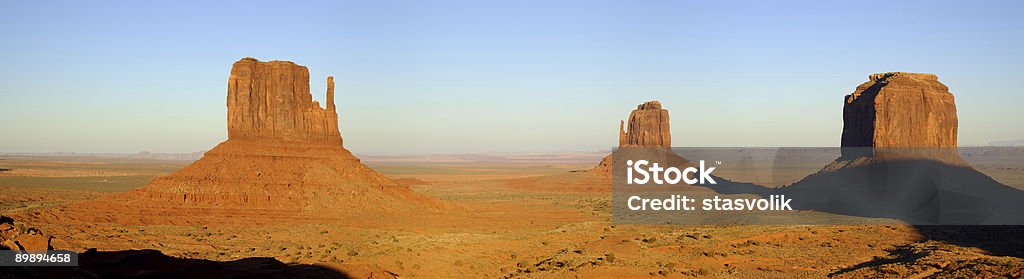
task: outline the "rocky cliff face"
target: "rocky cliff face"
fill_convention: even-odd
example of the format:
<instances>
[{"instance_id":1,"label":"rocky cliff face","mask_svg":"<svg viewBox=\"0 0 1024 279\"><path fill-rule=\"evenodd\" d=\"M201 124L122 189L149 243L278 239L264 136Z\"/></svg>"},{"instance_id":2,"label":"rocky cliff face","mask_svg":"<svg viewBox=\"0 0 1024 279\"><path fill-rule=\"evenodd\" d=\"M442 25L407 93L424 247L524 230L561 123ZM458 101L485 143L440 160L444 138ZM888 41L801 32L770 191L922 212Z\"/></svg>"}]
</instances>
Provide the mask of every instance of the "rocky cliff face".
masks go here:
<instances>
[{"instance_id":1,"label":"rocky cliff face","mask_svg":"<svg viewBox=\"0 0 1024 279\"><path fill-rule=\"evenodd\" d=\"M288 61L278 61L262 62L252 58L244 58L233 64L228 83L227 105L228 109L228 139L243 139L342 143L338 127L338 117L334 105L333 78L328 76L327 99L327 109L321 108L318 102L312 100L309 87L309 74L307 68Z\"/></svg>"},{"instance_id":2,"label":"rocky cliff face","mask_svg":"<svg viewBox=\"0 0 1024 279\"><path fill-rule=\"evenodd\" d=\"M631 112L627 122L620 121L619 147L671 147L671 135L668 110L663 109L659 101L649 101L637 106L637 108ZM624 123L628 123L628 126L624 127Z\"/></svg>"},{"instance_id":3,"label":"rocky cliff face","mask_svg":"<svg viewBox=\"0 0 1024 279\"><path fill-rule=\"evenodd\" d=\"M14 219L4 216L0 216L0 250L30 251L53 250L50 244L52 237L44 234L36 228L26 228L23 223L15 225Z\"/></svg>"},{"instance_id":4,"label":"rocky cliff face","mask_svg":"<svg viewBox=\"0 0 1024 279\"><path fill-rule=\"evenodd\" d=\"M844 125L841 142L841 147L904 148L902 147L953 148L957 147L957 118L954 97L934 74L891 72L870 75L869 80L857 87L856 91L844 98Z\"/></svg>"}]
</instances>

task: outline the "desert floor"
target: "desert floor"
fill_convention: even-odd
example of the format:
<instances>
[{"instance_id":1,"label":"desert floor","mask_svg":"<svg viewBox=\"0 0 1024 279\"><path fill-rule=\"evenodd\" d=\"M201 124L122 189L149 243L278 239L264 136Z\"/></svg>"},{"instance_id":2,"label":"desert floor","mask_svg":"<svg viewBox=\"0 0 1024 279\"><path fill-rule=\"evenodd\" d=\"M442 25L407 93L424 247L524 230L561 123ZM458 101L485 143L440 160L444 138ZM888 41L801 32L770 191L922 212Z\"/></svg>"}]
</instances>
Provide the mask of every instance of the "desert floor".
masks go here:
<instances>
[{"instance_id":1,"label":"desert floor","mask_svg":"<svg viewBox=\"0 0 1024 279\"><path fill-rule=\"evenodd\" d=\"M92 247L102 251L153 249L173 257L222 261L268 257L290 265L313 265L334 270L350 277L393 276L425 278L564 277L737 277L741 278L842 277L953 277L1024 276L1024 229L1017 227L986 227L954 228L895 225L685 226L612 224L607 183L587 173L571 171L591 168L594 163L459 163L367 162L370 166L422 193L454 205L456 209L444 213L404 214L347 218L309 218L292 222L273 219L262 220L233 217L230 212L193 222L174 222L191 216L142 216L135 222L82 222L62 215L117 214L109 212L67 212L68 205L145 185L151 178L176 170L190 162L77 157L56 157L0 156L0 213L54 236L53 247L83 252ZM1019 167L989 163L978 169L998 179L1021 173ZM805 165L784 176L797 179L818 169ZM732 175L741 181L745 173L735 171ZM1020 181L1002 181L1020 188Z\"/></svg>"}]
</instances>

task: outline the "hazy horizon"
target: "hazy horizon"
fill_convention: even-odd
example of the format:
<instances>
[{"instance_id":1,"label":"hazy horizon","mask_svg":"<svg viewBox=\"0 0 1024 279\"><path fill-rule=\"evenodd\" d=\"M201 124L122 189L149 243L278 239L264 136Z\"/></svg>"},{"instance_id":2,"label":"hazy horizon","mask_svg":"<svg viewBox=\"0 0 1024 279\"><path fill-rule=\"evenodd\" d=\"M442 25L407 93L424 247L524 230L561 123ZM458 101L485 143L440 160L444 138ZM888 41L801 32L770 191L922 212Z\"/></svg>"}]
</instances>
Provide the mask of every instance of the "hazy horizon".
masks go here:
<instances>
[{"instance_id":1,"label":"hazy horizon","mask_svg":"<svg viewBox=\"0 0 1024 279\"><path fill-rule=\"evenodd\" d=\"M0 153L25 152L133 153L186 153L209 149L226 139L226 87L231 64L243 57L291 61L309 67L313 97L323 101L326 76L334 75L341 132L346 148L363 154L449 154L503 152L564 152L605 150L617 145L619 123L638 103L658 99L671 114L673 146L756 146L771 147L838 146L842 127L842 98L873 73L896 71L935 73L957 98L960 146L1024 139L1023 89L1024 85L1024 23L1022 2L916 2L820 3L811 1L730 3L595 1L484 3L469 1L419 2L316 2L275 4L259 2L68 3L8 2L0 3L0 56L5 64L0 71Z\"/></svg>"}]
</instances>

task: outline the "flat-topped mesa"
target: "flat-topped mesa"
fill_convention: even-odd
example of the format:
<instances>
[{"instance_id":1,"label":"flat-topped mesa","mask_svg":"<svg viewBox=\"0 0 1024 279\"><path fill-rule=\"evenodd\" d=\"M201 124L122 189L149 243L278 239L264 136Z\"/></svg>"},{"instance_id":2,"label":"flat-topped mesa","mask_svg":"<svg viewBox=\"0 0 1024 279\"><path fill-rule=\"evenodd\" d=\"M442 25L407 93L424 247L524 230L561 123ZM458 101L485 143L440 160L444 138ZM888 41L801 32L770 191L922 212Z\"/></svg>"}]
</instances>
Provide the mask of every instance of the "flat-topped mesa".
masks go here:
<instances>
[{"instance_id":1,"label":"flat-topped mesa","mask_svg":"<svg viewBox=\"0 0 1024 279\"><path fill-rule=\"evenodd\" d=\"M639 105L630 114L628 122L620 121L619 147L671 147L671 135L668 110L663 109L659 101L649 101Z\"/></svg>"},{"instance_id":2,"label":"flat-topped mesa","mask_svg":"<svg viewBox=\"0 0 1024 279\"><path fill-rule=\"evenodd\" d=\"M229 77L227 102L228 112L228 139L235 139L325 143L341 145L342 141L338 127L338 116L335 110L333 77L328 77L326 100L327 108L321 108L319 103L313 100L310 93L309 73L307 67L286 61L277 61L263 62L247 57L234 63Z\"/></svg>"},{"instance_id":3,"label":"flat-topped mesa","mask_svg":"<svg viewBox=\"0 0 1024 279\"><path fill-rule=\"evenodd\" d=\"M910 148L951 149L957 147L957 118L954 97L948 90L947 86L939 82L936 75L916 73L890 72L869 75L869 81L858 86L854 93L844 96L844 108L843 112L844 124L841 142L844 157L852 157L864 155L860 148L888 149L895 148Z\"/></svg>"}]
</instances>

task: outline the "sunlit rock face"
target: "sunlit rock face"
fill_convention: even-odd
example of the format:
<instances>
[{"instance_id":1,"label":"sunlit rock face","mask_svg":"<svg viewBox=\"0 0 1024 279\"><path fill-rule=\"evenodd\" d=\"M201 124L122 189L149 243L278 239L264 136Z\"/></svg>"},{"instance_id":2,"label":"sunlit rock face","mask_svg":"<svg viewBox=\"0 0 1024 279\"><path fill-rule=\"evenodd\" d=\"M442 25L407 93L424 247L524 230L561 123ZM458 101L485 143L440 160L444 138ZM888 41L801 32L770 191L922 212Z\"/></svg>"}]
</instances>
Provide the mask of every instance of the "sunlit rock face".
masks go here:
<instances>
[{"instance_id":1,"label":"sunlit rock face","mask_svg":"<svg viewBox=\"0 0 1024 279\"><path fill-rule=\"evenodd\" d=\"M639 105L631 112L627 121L620 121L619 141L618 148L631 147L658 148L663 148L663 150L658 152L675 157L678 156L671 152L671 133L669 119L669 113L667 109L663 109L661 103L655 100L646 102ZM612 169L612 155L607 155L597 166L590 171L603 176L610 176ZM681 162L686 161L679 158Z\"/></svg>"},{"instance_id":2,"label":"sunlit rock face","mask_svg":"<svg viewBox=\"0 0 1024 279\"><path fill-rule=\"evenodd\" d=\"M637 106L637 108L631 112L627 122L620 121L619 147L671 147L671 135L668 110L663 109L659 101L649 101ZM624 127L624 123L629 123Z\"/></svg>"},{"instance_id":3,"label":"sunlit rock face","mask_svg":"<svg viewBox=\"0 0 1024 279\"><path fill-rule=\"evenodd\" d=\"M318 102L313 100L309 87L309 73L307 67L286 61L261 62L252 58L243 58L233 64L228 83L227 105L228 109L228 131L229 139L250 139L313 142L342 144L338 126L338 115L334 106L333 78L328 76L327 107L322 109Z\"/></svg>"}]
</instances>

